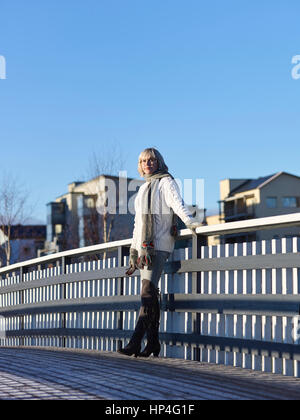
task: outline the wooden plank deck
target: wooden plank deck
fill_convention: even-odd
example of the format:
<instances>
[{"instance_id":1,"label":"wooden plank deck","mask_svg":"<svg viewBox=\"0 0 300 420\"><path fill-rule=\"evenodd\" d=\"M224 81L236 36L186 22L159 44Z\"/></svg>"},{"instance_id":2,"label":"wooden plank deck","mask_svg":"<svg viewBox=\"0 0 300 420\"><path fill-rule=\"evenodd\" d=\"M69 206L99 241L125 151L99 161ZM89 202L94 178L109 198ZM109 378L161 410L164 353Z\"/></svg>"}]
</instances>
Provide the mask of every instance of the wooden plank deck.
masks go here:
<instances>
[{"instance_id":1,"label":"wooden plank deck","mask_svg":"<svg viewBox=\"0 0 300 420\"><path fill-rule=\"evenodd\" d=\"M300 379L230 367L176 359L158 358L142 359L128 358L117 353L67 349L13 348L0 348L0 399L64 399L133 400L272 400L300 400Z\"/></svg>"}]
</instances>

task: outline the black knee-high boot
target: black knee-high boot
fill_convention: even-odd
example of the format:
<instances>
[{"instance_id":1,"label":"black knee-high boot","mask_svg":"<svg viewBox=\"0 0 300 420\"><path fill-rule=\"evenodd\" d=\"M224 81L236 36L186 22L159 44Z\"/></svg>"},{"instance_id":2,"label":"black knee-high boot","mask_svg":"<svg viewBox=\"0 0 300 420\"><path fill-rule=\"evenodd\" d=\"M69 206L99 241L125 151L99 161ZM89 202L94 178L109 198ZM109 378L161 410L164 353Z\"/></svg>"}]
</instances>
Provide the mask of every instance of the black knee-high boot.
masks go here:
<instances>
[{"instance_id":1,"label":"black knee-high boot","mask_svg":"<svg viewBox=\"0 0 300 420\"><path fill-rule=\"evenodd\" d=\"M139 356L141 349L141 343L143 338L145 334L148 330L151 322L153 310L153 306L155 305L155 298L151 282L147 280L143 280L142 285L142 290L141 295L142 305L140 311L138 320L136 325L135 330L131 339L127 346L123 349L118 350L119 353L129 356L135 355L135 357Z\"/></svg>"},{"instance_id":2,"label":"black knee-high boot","mask_svg":"<svg viewBox=\"0 0 300 420\"><path fill-rule=\"evenodd\" d=\"M130 341L126 347L117 351L120 353L129 356L135 355L135 357L138 357L140 353L141 349L141 342L144 336L147 329L147 324L145 324L145 320L141 317L140 316L136 325L134 333Z\"/></svg>"},{"instance_id":3,"label":"black knee-high boot","mask_svg":"<svg viewBox=\"0 0 300 420\"><path fill-rule=\"evenodd\" d=\"M153 285L153 302L151 307L151 311L149 315L149 321L146 333L147 335L147 344L143 352L138 356L143 357L149 357L153 353L154 357L158 357L161 349L159 338L160 313L159 292Z\"/></svg>"}]
</instances>

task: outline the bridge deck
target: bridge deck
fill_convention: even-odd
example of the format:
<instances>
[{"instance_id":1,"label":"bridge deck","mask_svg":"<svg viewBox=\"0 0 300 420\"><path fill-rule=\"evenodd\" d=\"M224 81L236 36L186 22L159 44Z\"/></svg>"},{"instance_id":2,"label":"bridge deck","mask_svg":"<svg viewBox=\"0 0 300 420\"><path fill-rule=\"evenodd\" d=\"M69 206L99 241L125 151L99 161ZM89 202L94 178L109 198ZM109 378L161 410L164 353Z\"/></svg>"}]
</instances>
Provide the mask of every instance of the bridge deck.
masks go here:
<instances>
[{"instance_id":1,"label":"bridge deck","mask_svg":"<svg viewBox=\"0 0 300 420\"><path fill-rule=\"evenodd\" d=\"M224 366L174 359L135 359L120 355L116 353L91 351L26 348L0 348L0 399L95 399L118 400L178 400L241 399L245 400L272 399L300 399L300 379L257 372Z\"/></svg>"}]
</instances>

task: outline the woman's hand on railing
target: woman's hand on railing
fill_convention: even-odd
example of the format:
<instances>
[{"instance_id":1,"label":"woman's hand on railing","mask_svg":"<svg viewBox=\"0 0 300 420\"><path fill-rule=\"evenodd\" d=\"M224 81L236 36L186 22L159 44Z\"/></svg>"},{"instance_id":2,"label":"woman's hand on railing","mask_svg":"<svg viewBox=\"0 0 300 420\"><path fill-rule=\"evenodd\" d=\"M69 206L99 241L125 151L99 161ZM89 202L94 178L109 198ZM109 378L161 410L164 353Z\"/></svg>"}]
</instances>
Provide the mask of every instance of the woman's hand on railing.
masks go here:
<instances>
[{"instance_id":1,"label":"woman's hand on railing","mask_svg":"<svg viewBox=\"0 0 300 420\"><path fill-rule=\"evenodd\" d=\"M196 235L196 229L201 226L203 225L195 218L190 218L190 220L186 225L186 227L192 231L193 235Z\"/></svg>"}]
</instances>

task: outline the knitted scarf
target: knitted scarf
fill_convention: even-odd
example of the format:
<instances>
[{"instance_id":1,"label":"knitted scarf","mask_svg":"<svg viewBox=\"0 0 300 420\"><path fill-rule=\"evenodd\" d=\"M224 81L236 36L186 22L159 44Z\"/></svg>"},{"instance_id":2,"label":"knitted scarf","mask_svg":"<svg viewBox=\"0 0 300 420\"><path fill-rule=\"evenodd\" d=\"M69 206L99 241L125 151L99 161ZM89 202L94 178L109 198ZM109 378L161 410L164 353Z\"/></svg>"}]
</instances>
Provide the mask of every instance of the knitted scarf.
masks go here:
<instances>
[{"instance_id":1,"label":"knitted scarf","mask_svg":"<svg viewBox=\"0 0 300 420\"><path fill-rule=\"evenodd\" d=\"M154 197L156 196L160 181L163 178L171 176L174 179L168 172L158 171L151 175L145 175L145 178L147 185L143 193L142 200L142 248L140 254L140 264L150 267L153 259L150 257L154 255L154 222L155 208ZM174 225L175 218L173 218L173 223Z\"/></svg>"}]
</instances>

